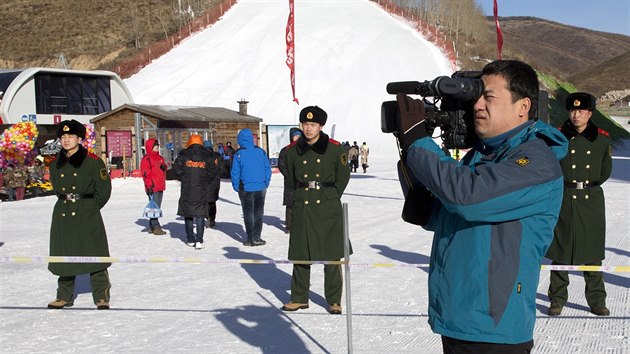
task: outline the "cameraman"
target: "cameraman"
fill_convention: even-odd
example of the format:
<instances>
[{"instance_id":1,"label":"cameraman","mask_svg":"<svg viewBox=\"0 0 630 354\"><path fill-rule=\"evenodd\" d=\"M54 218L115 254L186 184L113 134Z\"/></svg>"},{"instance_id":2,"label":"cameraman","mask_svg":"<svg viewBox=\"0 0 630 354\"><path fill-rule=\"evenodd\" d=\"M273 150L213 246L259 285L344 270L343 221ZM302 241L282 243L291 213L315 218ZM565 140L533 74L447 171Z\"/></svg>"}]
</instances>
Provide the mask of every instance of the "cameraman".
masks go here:
<instances>
[{"instance_id":1,"label":"cameraman","mask_svg":"<svg viewBox=\"0 0 630 354\"><path fill-rule=\"evenodd\" d=\"M434 332L442 335L443 353L529 353L533 347L533 331L536 314L535 304L541 261L553 237L553 229L558 218L563 190L563 179L559 161L567 153L567 141L558 130L530 116L530 111L537 106L539 88L536 73L529 65L518 61L505 60L489 63L482 71L483 93L474 104L474 128L479 140L459 163L445 154L426 132L425 110L422 102L398 93L397 98L400 113L398 137L403 149L403 168L407 170L408 184L401 178L406 197L405 208L414 207L415 222L434 232L429 275L429 322Z\"/></svg>"}]
</instances>

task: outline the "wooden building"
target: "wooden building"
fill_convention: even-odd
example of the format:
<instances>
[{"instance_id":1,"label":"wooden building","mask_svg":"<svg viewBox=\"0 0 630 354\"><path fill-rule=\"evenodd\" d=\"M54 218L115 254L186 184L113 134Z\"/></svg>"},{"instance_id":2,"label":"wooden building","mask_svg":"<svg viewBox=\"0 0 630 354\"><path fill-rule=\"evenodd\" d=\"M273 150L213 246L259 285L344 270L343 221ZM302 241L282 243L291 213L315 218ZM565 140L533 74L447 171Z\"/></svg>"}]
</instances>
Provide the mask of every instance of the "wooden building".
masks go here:
<instances>
[{"instance_id":1,"label":"wooden building","mask_svg":"<svg viewBox=\"0 0 630 354\"><path fill-rule=\"evenodd\" d=\"M160 143L160 153L169 161L173 161L180 150L184 148L191 134L200 134L205 141L211 141L215 149L218 143L231 142L233 147L237 149L237 134L241 129L250 128L262 147L261 126L262 119L247 114L247 101L241 100L239 104L239 112L219 107L178 106L131 104L125 104L115 109L97 116L91 119L96 135L96 142L95 153L100 156L106 161L120 165L122 160L125 168L133 170L139 168L139 161L143 155L142 151L146 140L150 138L157 138ZM140 144L141 149L136 148Z\"/></svg>"}]
</instances>

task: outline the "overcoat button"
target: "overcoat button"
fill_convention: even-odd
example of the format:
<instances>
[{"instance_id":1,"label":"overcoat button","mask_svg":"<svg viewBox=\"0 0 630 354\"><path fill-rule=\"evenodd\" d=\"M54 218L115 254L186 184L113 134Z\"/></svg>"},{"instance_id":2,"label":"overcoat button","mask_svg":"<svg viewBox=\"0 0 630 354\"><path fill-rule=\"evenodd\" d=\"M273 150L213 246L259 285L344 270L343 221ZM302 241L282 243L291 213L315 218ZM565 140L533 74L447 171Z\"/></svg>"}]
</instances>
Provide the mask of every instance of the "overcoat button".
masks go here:
<instances>
[{"instance_id":1,"label":"overcoat button","mask_svg":"<svg viewBox=\"0 0 630 354\"><path fill-rule=\"evenodd\" d=\"M307 164L307 161L305 160L304 159L303 164Z\"/></svg>"},{"instance_id":2,"label":"overcoat button","mask_svg":"<svg viewBox=\"0 0 630 354\"><path fill-rule=\"evenodd\" d=\"M589 195L585 195L585 199L589 199Z\"/></svg>"},{"instance_id":3,"label":"overcoat button","mask_svg":"<svg viewBox=\"0 0 630 354\"><path fill-rule=\"evenodd\" d=\"M59 176L63 178L65 175L63 173Z\"/></svg>"},{"instance_id":4,"label":"overcoat button","mask_svg":"<svg viewBox=\"0 0 630 354\"><path fill-rule=\"evenodd\" d=\"M317 159L317 163L320 163L322 161L319 159Z\"/></svg>"},{"instance_id":5,"label":"overcoat button","mask_svg":"<svg viewBox=\"0 0 630 354\"><path fill-rule=\"evenodd\" d=\"M574 154L575 152L574 148L573 150L572 148L571 153Z\"/></svg>"},{"instance_id":6,"label":"overcoat button","mask_svg":"<svg viewBox=\"0 0 630 354\"><path fill-rule=\"evenodd\" d=\"M77 176L77 173L75 171L74 176Z\"/></svg>"},{"instance_id":7,"label":"overcoat button","mask_svg":"<svg viewBox=\"0 0 630 354\"><path fill-rule=\"evenodd\" d=\"M590 150L585 153L590 154L591 154L591 151Z\"/></svg>"},{"instance_id":8,"label":"overcoat button","mask_svg":"<svg viewBox=\"0 0 630 354\"><path fill-rule=\"evenodd\" d=\"M62 213L62 217L65 217L65 213Z\"/></svg>"},{"instance_id":9,"label":"overcoat button","mask_svg":"<svg viewBox=\"0 0 630 354\"><path fill-rule=\"evenodd\" d=\"M572 195L572 198L575 199L578 197L576 195Z\"/></svg>"},{"instance_id":10,"label":"overcoat button","mask_svg":"<svg viewBox=\"0 0 630 354\"><path fill-rule=\"evenodd\" d=\"M316 203L319 204L320 204L320 200L317 200Z\"/></svg>"},{"instance_id":11,"label":"overcoat button","mask_svg":"<svg viewBox=\"0 0 630 354\"><path fill-rule=\"evenodd\" d=\"M576 165L572 165L572 169L575 169L576 167Z\"/></svg>"},{"instance_id":12,"label":"overcoat button","mask_svg":"<svg viewBox=\"0 0 630 354\"><path fill-rule=\"evenodd\" d=\"M74 212L72 212L71 215L74 216L77 214Z\"/></svg>"},{"instance_id":13,"label":"overcoat button","mask_svg":"<svg viewBox=\"0 0 630 354\"><path fill-rule=\"evenodd\" d=\"M590 165L586 165L586 168L589 169L590 169Z\"/></svg>"},{"instance_id":14,"label":"overcoat button","mask_svg":"<svg viewBox=\"0 0 630 354\"><path fill-rule=\"evenodd\" d=\"M304 178L307 178L309 176L306 174L304 174Z\"/></svg>"},{"instance_id":15,"label":"overcoat button","mask_svg":"<svg viewBox=\"0 0 630 354\"><path fill-rule=\"evenodd\" d=\"M304 204L307 205L310 203L308 201L304 201Z\"/></svg>"}]
</instances>

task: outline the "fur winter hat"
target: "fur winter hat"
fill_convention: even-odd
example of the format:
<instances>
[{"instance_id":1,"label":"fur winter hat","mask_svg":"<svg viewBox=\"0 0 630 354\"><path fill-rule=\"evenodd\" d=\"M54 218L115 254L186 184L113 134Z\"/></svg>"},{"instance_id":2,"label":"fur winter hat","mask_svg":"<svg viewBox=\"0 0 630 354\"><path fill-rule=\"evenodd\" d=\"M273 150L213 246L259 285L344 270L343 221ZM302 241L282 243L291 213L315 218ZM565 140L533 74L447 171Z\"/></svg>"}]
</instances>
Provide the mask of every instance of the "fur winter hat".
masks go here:
<instances>
[{"instance_id":1,"label":"fur winter hat","mask_svg":"<svg viewBox=\"0 0 630 354\"><path fill-rule=\"evenodd\" d=\"M302 123L307 122L313 122L318 123L324 126L327 120L327 113L322 109L317 106L308 106L303 109L300 113L300 117L299 121Z\"/></svg>"},{"instance_id":2,"label":"fur winter hat","mask_svg":"<svg viewBox=\"0 0 630 354\"><path fill-rule=\"evenodd\" d=\"M596 109L596 98L592 95L588 93L584 92L576 92L567 96L566 103L566 107L567 111L580 109L586 110L593 111Z\"/></svg>"},{"instance_id":3,"label":"fur winter hat","mask_svg":"<svg viewBox=\"0 0 630 354\"><path fill-rule=\"evenodd\" d=\"M76 120L72 119L73 120L65 120L58 124L56 134L57 132L57 137L61 138L62 135L67 134L73 134L85 140L86 129L84 125Z\"/></svg>"}]
</instances>

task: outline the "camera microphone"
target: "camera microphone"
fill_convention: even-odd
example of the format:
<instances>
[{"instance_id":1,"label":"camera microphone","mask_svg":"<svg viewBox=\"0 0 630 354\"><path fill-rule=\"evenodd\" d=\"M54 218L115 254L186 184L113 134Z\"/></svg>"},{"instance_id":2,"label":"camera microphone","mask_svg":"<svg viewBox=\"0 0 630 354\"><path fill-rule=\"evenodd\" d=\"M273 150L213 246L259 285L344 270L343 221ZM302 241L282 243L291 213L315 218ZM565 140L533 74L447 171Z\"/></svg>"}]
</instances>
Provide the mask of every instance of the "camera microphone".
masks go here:
<instances>
[{"instance_id":1,"label":"camera microphone","mask_svg":"<svg viewBox=\"0 0 630 354\"><path fill-rule=\"evenodd\" d=\"M405 94L418 94L421 86L421 83L417 81L404 81L402 82L394 82L388 83L386 87L387 93L392 94L396 94L400 93Z\"/></svg>"}]
</instances>

